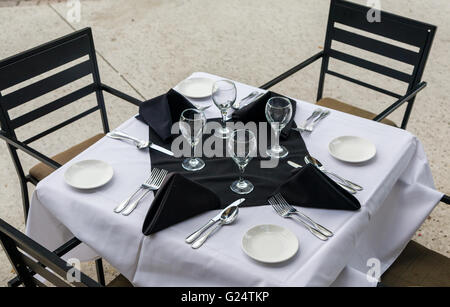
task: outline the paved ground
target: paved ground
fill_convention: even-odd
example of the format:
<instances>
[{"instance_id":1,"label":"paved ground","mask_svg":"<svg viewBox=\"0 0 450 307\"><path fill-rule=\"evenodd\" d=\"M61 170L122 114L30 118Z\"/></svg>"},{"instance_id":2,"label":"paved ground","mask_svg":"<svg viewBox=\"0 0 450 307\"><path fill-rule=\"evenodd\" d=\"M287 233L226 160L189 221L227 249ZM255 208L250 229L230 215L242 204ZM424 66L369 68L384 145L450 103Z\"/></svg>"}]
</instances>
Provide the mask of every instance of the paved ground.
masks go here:
<instances>
[{"instance_id":1,"label":"paved ground","mask_svg":"<svg viewBox=\"0 0 450 307\"><path fill-rule=\"evenodd\" d=\"M258 0L197 1L187 0L164 1L160 0L81 0L81 19L79 23L66 21L69 8L65 0L0 1L0 27L3 31L0 49L0 59L87 26L93 28L102 79L105 83L143 99L161 94L194 71L205 71L254 85L260 85L318 51L323 43L329 0L288 0L280 1ZM450 61L448 56L450 31L448 20L450 5L447 0L412 1L408 0L381 1L382 9L438 25L439 28L424 78L430 85L418 98L408 129L422 140L431 165L437 188L450 194L450 179L448 175L450 162L450 130L448 93L450 76ZM0 210L2 218L23 230L20 190L14 168L3 141L0 145ZM440 203L413 239L445 255L450 257L450 239L449 206ZM101 130L98 114L94 114L78 123L36 143L35 148L51 155ZM325 94L380 112L391 100L330 77L327 81ZM278 92L314 102L317 85L319 65L315 64L274 88ZM112 129L137 112L136 108L107 95L108 113ZM82 106L65 108L36 123L33 128L20 131L19 136L26 137L32 131L42 131L50 123L56 123ZM0 285L4 285L11 275L6 257L0 253ZM365 80L399 89L399 85L387 83L384 79L365 73ZM62 94L44 96L32 103L30 108ZM26 170L36 162L24 157ZM111 279L116 272L108 265L107 278ZM92 98L80 102L84 106L94 103ZM92 265L86 265L85 269L93 275ZM398 122L402 115L398 114L391 117ZM66 87L61 92L69 91L72 87ZM343 66L350 74L352 69ZM16 111L24 112L27 106Z\"/></svg>"}]
</instances>

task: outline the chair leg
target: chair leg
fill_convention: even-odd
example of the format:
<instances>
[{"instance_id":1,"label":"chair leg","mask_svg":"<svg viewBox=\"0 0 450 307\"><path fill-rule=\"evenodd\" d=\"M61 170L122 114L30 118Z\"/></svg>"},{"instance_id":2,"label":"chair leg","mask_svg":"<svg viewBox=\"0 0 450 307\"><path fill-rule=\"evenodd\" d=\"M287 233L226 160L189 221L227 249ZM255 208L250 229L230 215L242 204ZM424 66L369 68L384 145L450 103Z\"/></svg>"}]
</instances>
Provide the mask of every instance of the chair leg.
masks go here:
<instances>
[{"instance_id":1,"label":"chair leg","mask_svg":"<svg viewBox=\"0 0 450 307\"><path fill-rule=\"evenodd\" d=\"M441 201L447 204L450 204L450 196L446 195L444 195Z\"/></svg>"},{"instance_id":2,"label":"chair leg","mask_svg":"<svg viewBox=\"0 0 450 307\"><path fill-rule=\"evenodd\" d=\"M97 276L98 282L103 286L105 286L105 280L104 271L103 267L102 258L98 258L100 259L95 260Z\"/></svg>"},{"instance_id":3,"label":"chair leg","mask_svg":"<svg viewBox=\"0 0 450 307\"><path fill-rule=\"evenodd\" d=\"M27 218L29 209L29 204L28 185L27 187L28 182L25 178L21 178L20 180L21 190L22 196L23 210L24 215L25 223L27 222Z\"/></svg>"}]
</instances>

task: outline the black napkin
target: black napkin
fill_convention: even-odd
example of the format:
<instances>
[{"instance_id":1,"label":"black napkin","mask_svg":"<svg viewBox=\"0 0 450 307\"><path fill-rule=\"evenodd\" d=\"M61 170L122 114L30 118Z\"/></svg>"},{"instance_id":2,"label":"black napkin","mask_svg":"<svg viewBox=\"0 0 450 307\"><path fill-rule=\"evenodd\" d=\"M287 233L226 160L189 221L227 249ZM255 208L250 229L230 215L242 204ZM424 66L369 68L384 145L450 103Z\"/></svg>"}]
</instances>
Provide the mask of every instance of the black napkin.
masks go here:
<instances>
[{"instance_id":1,"label":"black napkin","mask_svg":"<svg viewBox=\"0 0 450 307\"><path fill-rule=\"evenodd\" d=\"M294 120L296 109L296 102L293 100L281 95L274 92L269 91L262 96L262 97L251 103L234 112L232 116L233 121L240 121L244 123L251 122L266 122L265 108L268 100L273 97L283 97L289 99L292 105L293 109L292 117L290 121L286 126L281 132L281 138L285 139L289 137L292 128L296 126Z\"/></svg>"},{"instance_id":2,"label":"black napkin","mask_svg":"<svg viewBox=\"0 0 450 307\"><path fill-rule=\"evenodd\" d=\"M291 178L285 183L280 186L274 194L281 193L288 203L292 205L322 209L348 210L355 211L360 209L360 202L352 195L337 184L314 166L309 164L300 169L296 170Z\"/></svg>"},{"instance_id":3,"label":"black napkin","mask_svg":"<svg viewBox=\"0 0 450 307\"><path fill-rule=\"evenodd\" d=\"M149 235L204 212L220 208L220 200L216 194L207 188L193 181L178 173L171 173L166 178L160 189L159 189L145 218L142 231L145 235Z\"/></svg>"},{"instance_id":4,"label":"black napkin","mask_svg":"<svg viewBox=\"0 0 450 307\"><path fill-rule=\"evenodd\" d=\"M195 108L187 99L176 91L172 89L167 93L142 103L139 108L139 114L136 118L144 122L152 128L161 139L161 140L165 142L169 141L172 136L171 133L171 128L174 122L178 122L181 114L186 109L191 108Z\"/></svg>"}]
</instances>

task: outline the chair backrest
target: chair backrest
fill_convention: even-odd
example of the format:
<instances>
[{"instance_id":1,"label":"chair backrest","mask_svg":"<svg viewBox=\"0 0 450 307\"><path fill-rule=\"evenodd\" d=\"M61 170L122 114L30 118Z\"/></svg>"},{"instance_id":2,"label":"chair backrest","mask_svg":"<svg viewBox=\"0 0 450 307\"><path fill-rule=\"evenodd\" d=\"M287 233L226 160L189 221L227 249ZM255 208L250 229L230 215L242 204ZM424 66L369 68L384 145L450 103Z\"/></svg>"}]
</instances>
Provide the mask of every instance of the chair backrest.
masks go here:
<instances>
[{"instance_id":1,"label":"chair backrest","mask_svg":"<svg viewBox=\"0 0 450 307\"><path fill-rule=\"evenodd\" d=\"M97 110L101 111L103 126L105 133L109 130L104 103L91 28L86 28L0 61L0 118L1 126L8 136L15 137L14 130L74 102L90 94L95 92L97 96L97 105L45 131L31 137L23 142L28 144ZM15 118L11 119L9 114L10 110L80 79L91 74L93 78L92 83L62 97L30 111ZM14 86L20 86L21 83L41 75L88 55L88 59L52 75L3 95L3 91Z\"/></svg>"},{"instance_id":2,"label":"chair backrest","mask_svg":"<svg viewBox=\"0 0 450 307\"><path fill-rule=\"evenodd\" d=\"M43 287L47 286L34 275L38 274L54 286L63 287L81 286L96 287L100 287L101 285L73 267L65 261L18 230L1 219L0 220L0 241L4 251L8 257L17 275L24 286L29 287Z\"/></svg>"},{"instance_id":3,"label":"chair backrest","mask_svg":"<svg viewBox=\"0 0 450 307\"><path fill-rule=\"evenodd\" d=\"M327 30L324 48L324 58L322 64L317 100L322 99L325 74L329 74L399 99L406 93L398 94L361 81L355 78L333 71L329 69L329 59L333 58L403 82L408 85L407 92L413 89L421 80L434 37L437 28L432 25L385 12L379 12L382 20L370 22L367 16L372 13L371 8L342 0L331 0ZM333 41L362 49L412 66L412 74L383 65L337 50L332 47ZM408 105L402 125L407 123L412 106L413 98ZM361 31L382 37L390 41L376 39L368 37ZM413 47L409 48L405 44ZM357 30L352 32L353 28Z\"/></svg>"}]
</instances>

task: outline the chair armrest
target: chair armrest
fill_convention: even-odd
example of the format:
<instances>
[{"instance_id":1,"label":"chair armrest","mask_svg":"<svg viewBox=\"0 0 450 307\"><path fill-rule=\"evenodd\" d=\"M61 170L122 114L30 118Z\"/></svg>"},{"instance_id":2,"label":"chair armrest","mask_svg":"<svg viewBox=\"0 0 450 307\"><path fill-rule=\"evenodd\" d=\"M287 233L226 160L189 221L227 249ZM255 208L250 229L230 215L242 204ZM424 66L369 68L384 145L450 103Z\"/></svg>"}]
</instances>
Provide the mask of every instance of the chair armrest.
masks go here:
<instances>
[{"instance_id":1,"label":"chair armrest","mask_svg":"<svg viewBox=\"0 0 450 307\"><path fill-rule=\"evenodd\" d=\"M139 106L142 102L142 101L126 94L105 84L101 84L101 89L113 95L131 103L137 106Z\"/></svg>"},{"instance_id":2,"label":"chair armrest","mask_svg":"<svg viewBox=\"0 0 450 307\"><path fill-rule=\"evenodd\" d=\"M405 103L412 99L413 98L422 90L427 86L427 82L420 82L415 88L395 102L390 106L374 118L373 120L378 122L382 120Z\"/></svg>"},{"instance_id":3,"label":"chair armrest","mask_svg":"<svg viewBox=\"0 0 450 307\"><path fill-rule=\"evenodd\" d=\"M54 169L58 169L61 165L55 161L39 152L14 138L12 138L6 135L6 133L2 130L0 130L0 139L1 139L5 140L8 144L14 147L23 151L36 159Z\"/></svg>"},{"instance_id":4,"label":"chair armrest","mask_svg":"<svg viewBox=\"0 0 450 307\"><path fill-rule=\"evenodd\" d=\"M274 79L259 87L262 89L266 90L280 82L302 69L316 61L324 56L324 51L321 51L308 59L287 71Z\"/></svg>"}]
</instances>

